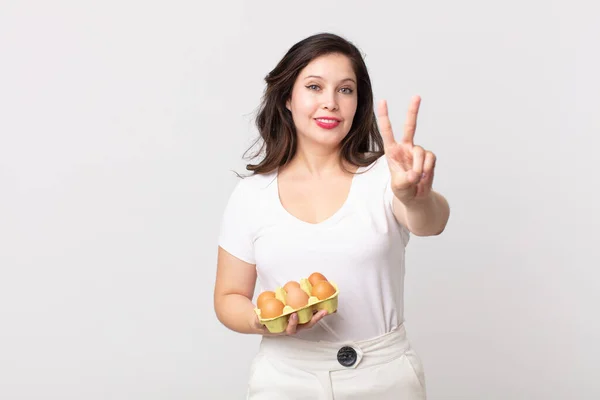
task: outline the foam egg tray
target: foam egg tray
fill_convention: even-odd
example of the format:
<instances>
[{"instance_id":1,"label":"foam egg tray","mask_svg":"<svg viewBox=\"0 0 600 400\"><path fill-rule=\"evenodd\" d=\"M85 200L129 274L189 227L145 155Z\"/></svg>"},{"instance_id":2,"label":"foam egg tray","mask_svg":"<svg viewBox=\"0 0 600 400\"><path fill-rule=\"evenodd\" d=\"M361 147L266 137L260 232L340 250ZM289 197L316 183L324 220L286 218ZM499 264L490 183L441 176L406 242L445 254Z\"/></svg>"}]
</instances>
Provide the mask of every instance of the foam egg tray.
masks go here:
<instances>
[{"instance_id":1,"label":"foam egg tray","mask_svg":"<svg viewBox=\"0 0 600 400\"><path fill-rule=\"evenodd\" d=\"M280 333L285 331L291 314L296 312L298 317L298 324L304 324L308 322L312 319L313 314L321 310L327 310L329 315L337 311L339 290L336 282L328 281L335 288L335 293L326 299L320 300L316 297L311 295L312 291L312 286L308 279L302 278L299 282L301 288L309 297L307 305L298 309L294 309L286 303L286 291L281 287L275 288L275 297L284 304L283 313L279 316L267 319L261 318L261 311L258 307L254 309L259 319L260 323L264 325L272 333Z\"/></svg>"}]
</instances>

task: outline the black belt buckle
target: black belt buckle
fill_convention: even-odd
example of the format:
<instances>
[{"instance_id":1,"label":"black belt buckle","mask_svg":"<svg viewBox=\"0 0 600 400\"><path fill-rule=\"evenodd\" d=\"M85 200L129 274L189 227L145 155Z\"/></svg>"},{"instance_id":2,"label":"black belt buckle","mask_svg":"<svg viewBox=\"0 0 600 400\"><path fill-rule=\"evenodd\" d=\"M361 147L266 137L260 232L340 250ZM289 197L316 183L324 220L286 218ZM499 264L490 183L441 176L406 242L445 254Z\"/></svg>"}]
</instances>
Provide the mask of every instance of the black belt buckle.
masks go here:
<instances>
[{"instance_id":1,"label":"black belt buckle","mask_svg":"<svg viewBox=\"0 0 600 400\"><path fill-rule=\"evenodd\" d=\"M340 364L345 367L350 367L356 363L357 359L357 355L356 350L349 346L345 346L340 348L337 354L337 359Z\"/></svg>"}]
</instances>

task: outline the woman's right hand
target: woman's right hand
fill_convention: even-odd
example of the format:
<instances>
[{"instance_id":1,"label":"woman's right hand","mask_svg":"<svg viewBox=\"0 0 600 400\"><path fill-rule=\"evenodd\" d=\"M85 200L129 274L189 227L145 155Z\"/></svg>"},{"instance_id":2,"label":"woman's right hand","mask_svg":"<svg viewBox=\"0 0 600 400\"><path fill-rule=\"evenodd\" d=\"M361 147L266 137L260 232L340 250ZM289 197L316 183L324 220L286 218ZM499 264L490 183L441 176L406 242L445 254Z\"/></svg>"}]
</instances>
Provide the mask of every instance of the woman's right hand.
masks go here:
<instances>
[{"instance_id":1,"label":"woman's right hand","mask_svg":"<svg viewBox=\"0 0 600 400\"><path fill-rule=\"evenodd\" d=\"M288 321L288 325L284 331L280 333L272 333L268 331L267 327L260 323L258 316L255 312L254 317L252 321L252 327L256 332L265 336L271 336L294 335L298 332L303 330L312 328L314 325L328 314L326 310L320 310L312 316L311 320L304 324L298 324L298 318L297 313L290 314Z\"/></svg>"}]
</instances>

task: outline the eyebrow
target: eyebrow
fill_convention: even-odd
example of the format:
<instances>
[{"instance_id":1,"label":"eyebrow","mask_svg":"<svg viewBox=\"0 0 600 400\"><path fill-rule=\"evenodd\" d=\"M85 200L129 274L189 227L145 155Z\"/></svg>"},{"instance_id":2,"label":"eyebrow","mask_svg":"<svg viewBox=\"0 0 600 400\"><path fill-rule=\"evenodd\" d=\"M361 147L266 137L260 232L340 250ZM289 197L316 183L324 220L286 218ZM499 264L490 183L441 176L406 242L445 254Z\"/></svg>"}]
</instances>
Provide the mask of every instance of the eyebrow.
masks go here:
<instances>
[{"instance_id":1,"label":"eyebrow","mask_svg":"<svg viewBox=\"0 0 600 400\"><path fill-rule=\"evenodd\" d=\"M323 80L324 79L320 76L316 75L310 75L306 77L303 79L315 78ZM346 78L341 81L341 82L350 81L356 84L355 80L351 78Z\"/></svg>"}]
</instances>

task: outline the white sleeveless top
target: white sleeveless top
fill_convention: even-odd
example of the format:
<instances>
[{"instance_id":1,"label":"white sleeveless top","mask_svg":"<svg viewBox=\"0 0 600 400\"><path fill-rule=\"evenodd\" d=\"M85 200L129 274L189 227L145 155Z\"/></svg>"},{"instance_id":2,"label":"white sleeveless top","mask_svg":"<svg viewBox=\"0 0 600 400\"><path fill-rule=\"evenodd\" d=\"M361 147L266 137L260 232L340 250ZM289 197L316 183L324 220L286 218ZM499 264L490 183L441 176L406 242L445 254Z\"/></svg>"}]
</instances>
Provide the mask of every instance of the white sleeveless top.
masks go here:
<instances>
[{"instance_id":1,"label":"white sleeveless top","mask_svg":"<svg viewBox=\"0 0 600 400\"><path fill-rule=\"evenodd\" d=\"M359 169L353 178L349 194L343 206L327 220L317 224L307 223L291 215L280 203L276 172L248 177L240 180L231 195L223 216L219 240L219 245L237 258L256 265L260 290L273 290L289 281L307 277L313 272L319 272L339 286L338 312L322 319L320 324L296 335L299 339L333 341L364 340L390 332L403 323L403 308L405 265L405 248L409 239L409 231L397 222L392 212L393 198L390 183L390 172L384 155L370 165Z\"/></svg>"}]
</instances>

